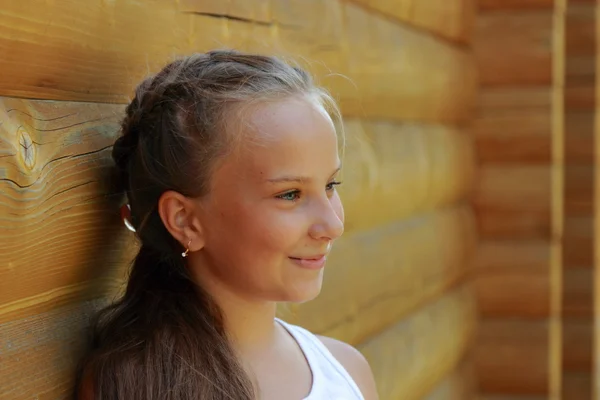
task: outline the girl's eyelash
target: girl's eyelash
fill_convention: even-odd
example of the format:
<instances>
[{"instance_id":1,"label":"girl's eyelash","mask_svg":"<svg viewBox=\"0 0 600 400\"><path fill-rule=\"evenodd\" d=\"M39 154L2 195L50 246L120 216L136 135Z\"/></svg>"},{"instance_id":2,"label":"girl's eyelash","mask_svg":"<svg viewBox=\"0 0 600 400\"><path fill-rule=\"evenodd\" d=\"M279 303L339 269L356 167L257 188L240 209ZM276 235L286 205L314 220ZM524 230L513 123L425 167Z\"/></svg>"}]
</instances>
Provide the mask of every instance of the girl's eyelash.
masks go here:
<instances>
[{"instance_id":1,"label":"girl's eyelash","mask_svg":"<svg viewBox=\"0 0 600 400\"><path fill-rule=\"evenodd\" d=\"M300 192L300 190L293 190L281 194L276 196L277 198L289 201L295 201L299 198ZM337 181L332 181L327 184L326 189L327 190L333 190L335 186L339 185L343 182ZM286 196L293 196L293 198L289 198Z\"/></svg>"},{"instance_id":2,"label":"girl's eyelash","mask_svg":"<svg viewBox=\"0 0 600 400\"><path fill-rule=\"evenodd\" d=\"M336 186L340 185L343 183L340 181L333 181L331 182L327 185L328 189L332 189Z\"/></svg>"}]
</instances>

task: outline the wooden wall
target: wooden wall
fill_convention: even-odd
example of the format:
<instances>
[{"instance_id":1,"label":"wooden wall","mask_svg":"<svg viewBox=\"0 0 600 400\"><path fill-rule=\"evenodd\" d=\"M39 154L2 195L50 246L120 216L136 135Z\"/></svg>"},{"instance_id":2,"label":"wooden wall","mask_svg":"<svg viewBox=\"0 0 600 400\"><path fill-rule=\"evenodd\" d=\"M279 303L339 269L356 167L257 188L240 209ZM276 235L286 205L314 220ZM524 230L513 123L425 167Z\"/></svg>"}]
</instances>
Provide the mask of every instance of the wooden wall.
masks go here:
<instances>
[{"instance_id":1,"label":"wooden wall","mask_svg":"<svg viewBox=\"0 0 600 400\"><path fill-rule=\"evenodd\" d=\"M480 327L474 351L479 391L482 399L548 399L550 386L549 371L552 339L550 326L552 289L551 259L552 205L552 168L553 30L553 0L511 1L480 0L474 35L474 49L479 70L481 86L477 103L477 115L471 129L476 145L478 172L473 198L480 238L475 264L475 285L480 317Z\"/></svg>"},{"instance_id":2,"label":"wooden wall","mask_svg":"<svg viewBox=\"0 0 600 400\"><path fill-rule=\"evenodd\" d=\"M382 399L469 400L474 390L473 360L469 351L476 323L475 303L466 276L476 242L474 214L465 200L474 178L475 160L471 136L463 128L472 115L478 76L471 52L474 1L418 0L387 1L383 0L308 0L152 1L152 6L134 0L41 2L25 0L7 2L0 11L0 236L0 399L67 399L73 382L73 368L81 352L83 332L93 311L117 293L125 276L125 263L135 252L134 240L119 220L120 195L112 193L109 180L111 144L117 134L119 118L135 84L149 71L155 71L174 55L224 46L283 55L302 61L341 102L348 140L342 195L347 209L347 234L335 245L321 297L311 303L282 310L283 316L318 333L334 336L358 346L372 364ZM495 207L497 189L512 185L492 168L484 169L477 208ZM543 225L544 200L524 182L516 186L532 199L532 224L520 228L524 232ZM487 220L488 230L496 226L489 218L506 219L509 229L517 229L518 215L491 213ZM537 260L545 241L531 239L521 250ZM527 166L514 172L534 181L544 175L544 168ZM486 241L483 250L503 252L504 241ZM484 92L487 102L502 107L504 97ZM543 88L523 98L544 103ZM520 92L508 92L509 98L522 99ZM501 265L498 270L505 273L511 266Z\"/></svg>"},{"instance_id":3,"label":"wooden wall","mask_svg":"<svg viewBox=\"0 0 600 400\"><path fill-rule=\"evenodd\" d=\"M591 399L593 260L592 235L593 147L595 69L595 3L588 0L554 1L544 0L517 1L480 0L475 35L475 48L482 84L473 131L481 178L476 186L474 201L482 241L477 256L476 288L482 319L476 354L480 390L484 398L502 395L531 398Z\"/></svg>"}]
</instances>

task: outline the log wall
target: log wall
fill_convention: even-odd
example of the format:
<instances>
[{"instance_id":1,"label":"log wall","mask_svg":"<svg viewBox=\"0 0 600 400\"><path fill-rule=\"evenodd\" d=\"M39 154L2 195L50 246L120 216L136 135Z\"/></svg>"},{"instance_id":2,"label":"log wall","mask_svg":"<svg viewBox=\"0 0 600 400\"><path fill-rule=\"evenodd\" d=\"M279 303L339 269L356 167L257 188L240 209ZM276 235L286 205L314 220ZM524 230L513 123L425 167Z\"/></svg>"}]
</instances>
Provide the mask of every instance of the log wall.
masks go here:
<instances>
[{"instance_id":1,"label":"log wall","mask_svg":"<svg viewBox=\"0 0 600 400\"><path fill-rule=\"evenodd\" d=\"M476 308L467 273L477 241L473 208L465 202L475 175L474 141L464 128L472 115L477 83L476 66L470 49L475 2L460 0L460 6L442 0L362 1L319 0L232 1L155 0L150 7L138 1L98 2L69 0L61 2L12 1L0 8L0 234L0 399L65 399L71 394L74 366L82 351L83 332L93 311L119 293L126 275L126 263L135 253L135 241L119 220L118 208L124 197L112 191L110 153L124 106L137 82L176 55L223 46L291 57L312 71L340 102L348 140L342 194L347 213L347 232L334 248L321 297L302 306L282 307L281 316L319 333L343 339L358 347L370 360L382 399L468 400L475 394L474 365L470 350L476 326Z\"/></svg>"}]
</instances>

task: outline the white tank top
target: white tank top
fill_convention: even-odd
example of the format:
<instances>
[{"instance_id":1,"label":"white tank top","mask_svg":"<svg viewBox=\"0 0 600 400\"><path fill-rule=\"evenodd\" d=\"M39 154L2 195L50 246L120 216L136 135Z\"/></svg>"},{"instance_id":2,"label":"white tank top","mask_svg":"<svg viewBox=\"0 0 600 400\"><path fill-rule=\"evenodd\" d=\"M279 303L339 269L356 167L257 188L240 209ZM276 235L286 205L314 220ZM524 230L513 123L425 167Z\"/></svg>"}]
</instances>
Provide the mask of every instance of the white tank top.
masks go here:
<instances>
[{"instance_id":1,"label":"white tank top","mask_svg":"<svg viewBox=\"0 0 600 400\"><path fill-rule=\"evenodd\" d=\"M276 319L290 334L296 341L303 352L312 373L312 387L309 394L304 400L365 400L359 388L349 374L344 368L335 358L319 338L304 328L290 324L277 318Z\"/></svg>"}]
</instances>

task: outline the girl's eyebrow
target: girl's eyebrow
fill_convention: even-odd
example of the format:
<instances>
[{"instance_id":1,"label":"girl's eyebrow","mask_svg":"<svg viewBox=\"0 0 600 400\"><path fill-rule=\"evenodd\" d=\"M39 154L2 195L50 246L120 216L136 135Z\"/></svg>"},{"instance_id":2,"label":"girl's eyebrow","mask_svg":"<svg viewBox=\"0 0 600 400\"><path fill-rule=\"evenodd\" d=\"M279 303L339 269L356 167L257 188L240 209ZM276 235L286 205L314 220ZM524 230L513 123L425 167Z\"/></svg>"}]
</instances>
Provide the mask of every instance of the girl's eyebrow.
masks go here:
<instances>
[{"instance_id":1,"label":"girl's eyebrow","mask_svg":"<svg viewBox=\"0 0 600 400\"><path fill-rule=\"evenodd\" d=\"M267 179L267 182L272 183L292 182L297 183L307 183L313 180L309 177L301 176L282 176L280 177L279 177ZM331 175L332 176L339 172L341 168L341 163Z\"/></svg>"}]
</instances>

